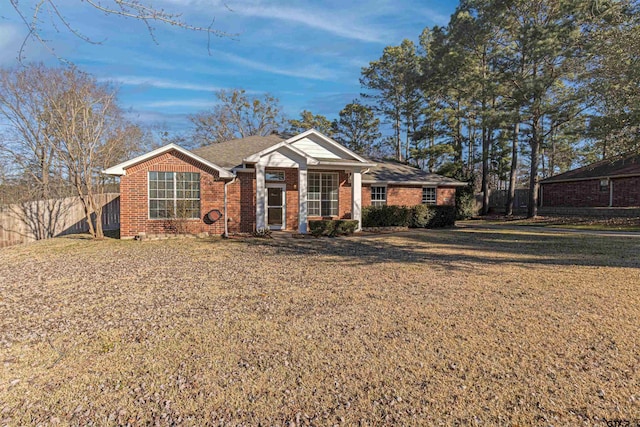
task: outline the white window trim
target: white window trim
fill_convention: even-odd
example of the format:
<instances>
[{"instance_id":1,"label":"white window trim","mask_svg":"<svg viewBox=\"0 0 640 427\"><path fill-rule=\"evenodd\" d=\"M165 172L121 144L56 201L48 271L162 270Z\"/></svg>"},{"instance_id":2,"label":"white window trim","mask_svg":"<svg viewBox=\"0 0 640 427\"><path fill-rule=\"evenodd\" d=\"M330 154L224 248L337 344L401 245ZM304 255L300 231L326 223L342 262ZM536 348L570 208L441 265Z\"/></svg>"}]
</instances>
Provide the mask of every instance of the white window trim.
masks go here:
<instances>
[{"instance_id":1,"label":"white window trim","mask_svg":"<svg viewBox=\"0 0 640 427\"><path fill-rule=\"evenodd\" d=\"M387 204L388 194L388 190L387 185L371 185L370 187L371 203L372 206L386 206ZM384 188L384 200L376 200L374 201L373 196L373 188ZM378 203L374 204L374 202L379 202L383 202L382 204Z\"/></svg>"},{"instance_id":2,"label":"white window trim","mask_svg":"<svg viewBox=\"0 0 640 427\"><path fill-rule=\"evenodd\" d=\"M307 174L307 181L309 180L311 174L318 174L320 177L320 215L314 215L308 214L309 217L319 218L328 217L339 217L340 213L340 174L337 172L323 172L315 170L310 170ZM336 176L337 190L337 197L336 201L338 205L337 211L336 215L322 215L322 193L322 177L325 175L332 175ZM318 201L309 199L308 196L310 194L308 182L307 184L307 204ZM310 211L310 208L307 209Z\"/></svg>"},{"instance_id":3,"label":"white window trim","mask_svg":"<svg viewBox=\"0 0 640 427\"><path fill-rule=\"evenodd\" d=\"M151 211L150 202L152 199L150 196L150 173L154 172L156 173L160 172L165 173L173 173L174 191L174 195L173 199L174 205L174 212L177 211L177 174L182 172L170 171L163 171L147 170L147 210L148 220L153 221L165 221L173 219L171 218L151 218ZM202 174L199 172L188 172L191 173L197 173L200 177L199 186L200 198L179 199L182 200L199 200L199 213L197 218L183 218L187 221L198 221L201 219L202 211ZM167 198L163 199L155 198L152 200L173 200Z\"/></svg>"},{"instance_id":4,"label":"white window trim","mask_svg":"<svg viewBox=\"0 0 640 427\"><path fill-rule=\"evenodd\" d=\"M423 187L422 188L422 198L421 203L426 205L430 205L432 206L437 205L437 197L438 199L437 192L437 187L431 186L425 186ZM425 196L424 198L425 193L425 189L433 189L434 191L434 198L433 202L429 202L425 201Z\"/></svg>"}]
</instances>

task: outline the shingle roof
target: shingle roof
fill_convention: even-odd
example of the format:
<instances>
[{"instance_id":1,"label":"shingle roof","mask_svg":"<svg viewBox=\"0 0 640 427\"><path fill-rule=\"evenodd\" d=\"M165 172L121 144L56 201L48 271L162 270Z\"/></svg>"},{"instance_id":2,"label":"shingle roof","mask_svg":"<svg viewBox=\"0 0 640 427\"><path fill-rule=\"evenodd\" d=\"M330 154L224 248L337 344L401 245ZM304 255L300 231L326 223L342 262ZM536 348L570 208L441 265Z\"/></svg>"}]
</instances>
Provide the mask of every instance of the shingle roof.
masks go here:
<instances>
[{"instance_id":1,"label":"shingle roof","mask_svg":"<svg viewBox=\"0 0 640 427\"><path fill-rule=\"evenodd\" d=\"M640 153L634 153L628 155L620 156L604 160L576 169L543 180L542 183L547 183L569 181L602 178L616 176L629 176L640 175Z\"/></svg>"},{"instance_id":2,"label":"shingle roof","mask_svg":"<svg viewBox=\"0 0 640 427\"><path fill-rule=\"evenodd\" d=\"M226 168L230 169L241 165L243 159L281 142L284 140L282 136L276 134L272 134L267 136L252 136L240 139L236 139L199 148L192 150L193 153L211 162Z\"/></svg>"},{"instance_id":3,"label":"shingle roof","mask_svg":"<svg viewBox=\"0 0 640 427\"><path fill-rule=\"evenodd\" d=\"M369 172L363 175L362 180L363 183L410 183L426 185L441 185L462 186L467 184L460 181L433 173L430 173L409 165L395 162L373 160L376 166L371 168Z\"/></svg>"},{"instance_id":4,"label":"shingle roof","mask_svg":"<svg viewBox=\"0 0 640 427\"><path fill-rule=\"evenodd\" d=\"M231 169L241 165L243 159L279 143L286 139L276 134L266 136L254 136L218 143L192 150L193 153L224 168ZM411 166L395 162L372 160L377 166L370 168L369 172L362 176L362 182L367 183L409 183L419 185L447 185L456 186L467 185L462 182L436 174L427 172ZM343 163L351 161L343 159L323 159L319 159L323 163L339 162ZM357 161L353 161L354 164L362 164Z\"/></svg>"}]
</instances>

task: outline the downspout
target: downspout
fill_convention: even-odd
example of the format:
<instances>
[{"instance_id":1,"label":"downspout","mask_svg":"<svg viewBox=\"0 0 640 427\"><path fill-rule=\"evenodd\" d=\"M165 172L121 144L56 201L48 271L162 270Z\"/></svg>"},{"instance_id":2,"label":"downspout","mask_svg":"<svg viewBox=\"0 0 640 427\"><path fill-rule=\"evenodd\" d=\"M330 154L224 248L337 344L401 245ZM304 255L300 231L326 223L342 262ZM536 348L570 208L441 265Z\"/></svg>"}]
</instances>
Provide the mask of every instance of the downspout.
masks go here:
<instances>
[{"instance_id":1,"label":"downspout","mask_svg":"<svg viewBox=\"0 0 640 427\"><path fill-rule=\"evenodd\" d=\"M609 207L613 207L613 182L610 178L609 181Z\"/></svg>"},{"instance_id":2,"label":"downspout","mask_svg":"<svg viewBox=\"0 0 640 427\"><path fill-rule=\"evenodd\" d=\"M227 209L228 201L228 191L227 186L234 183L237 179L237 175L234 175L233 179L230 181L225 183L224 186L224 237L228 239L228 207Z\"/></svg>"}]
</instances>

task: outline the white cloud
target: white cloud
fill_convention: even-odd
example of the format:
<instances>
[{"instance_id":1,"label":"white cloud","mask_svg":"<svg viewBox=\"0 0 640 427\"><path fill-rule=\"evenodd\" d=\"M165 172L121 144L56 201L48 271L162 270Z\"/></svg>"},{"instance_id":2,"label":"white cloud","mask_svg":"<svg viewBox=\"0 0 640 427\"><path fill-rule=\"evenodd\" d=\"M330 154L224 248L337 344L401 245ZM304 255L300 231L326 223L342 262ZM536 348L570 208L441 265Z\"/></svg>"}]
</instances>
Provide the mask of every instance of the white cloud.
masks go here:
<instances>
[{"instance_id":1,"label":"white cloud","mask_svg":"<svg viewBox=\"0 0 640 427\"><path fill-rule=\"evenodd\" d=\"M227 61L257 70L275 74L283 75L293 77L317 80L330 80L335 78L337 73L335 69L330 69L315 65L307 66L297 66L294 64L284 67L279 67L245 58L234 54L218 52L217 56Z\"/></svg>"},{"instance_id":2,"label":"white cloud","mask_svg":"<svg viewBox=\"0 0 640 427\"><path fill-rule=\"evenodd\" d=\"M370 26L360 25L350 16L341 15L335 12L329 13L322 12L317 10L299 9L281 6L241 6L233 9L240 15L273 19L291 22L327 32L337 36L368 42L383 42L380 31Z\"/></svg>"},{"instance_id":3,"label":"white cloud","mask_svg":"<svg viewBox=\"0 0 640 427\"><path fill-rule=\"evenodd\" d=\"M140 105L143 107L150 108L163 108L178 107L201 108L209 108L217 103L213 100L191 99L185 99L183 100L175 100L155 101Z\"/></svg>"},{"instance_id":4,"label":"white cloud","mask_svg":"<svg viewBox=\"0 0 640 427\"><path fill-rule=\"evenodd\" d=\"M199 91L205 91L214 92L222 89L223 88L204 84L196 84L184 82L151 77L129 76L118 76L114 77L109 77L99 78L98 80L102 82L115 82L123 85L138 86L151 86L156 88L169 89L175 89Z\"/></svg>"}]
</instances>

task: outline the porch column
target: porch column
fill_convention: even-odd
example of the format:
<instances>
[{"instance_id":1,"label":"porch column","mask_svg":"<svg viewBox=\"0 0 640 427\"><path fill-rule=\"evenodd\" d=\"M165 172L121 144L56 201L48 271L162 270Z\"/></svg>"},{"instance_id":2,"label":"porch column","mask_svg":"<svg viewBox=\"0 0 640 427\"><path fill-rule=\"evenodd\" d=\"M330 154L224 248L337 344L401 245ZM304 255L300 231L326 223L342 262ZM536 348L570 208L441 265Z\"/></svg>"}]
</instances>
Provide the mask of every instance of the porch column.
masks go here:
<instances>
[{"instance_id":1,"label":"porch column","mask_svg":"<svg viewBox=\"0 0 640 427\"><path fill-rule=\"evenodd\" d=\"M358 225L356 231L361 231L362 222L361 217L361 206L362 188L362 184L361 177L362 175L360 171L354 171L351 177L352 199L352 212L351 216L352 220L358 220Z\"/></svg>"},{"instance_id":2,"label":"porch column","mask_svg":"<svg viewBox=\"0 0 640 427\"><path fill-rule=\"evenodd\" d=\"M307 168L306 164L300 164L299 167L298 185L299 191L298 190L299 202L299 225L298 229L299 233L303 234L307 233L308 202L307 195Z\"/></svg>"},{"instance_id":3,"label":"porch column","mask_svg":"<svg viewBox=\"0 0 640 427\"><path fill-rule=\"evenodd\" d=\"M255 164L256 174L256 230L266 229L265 218L265 165Z\"/></svg>"}]
</instances>

